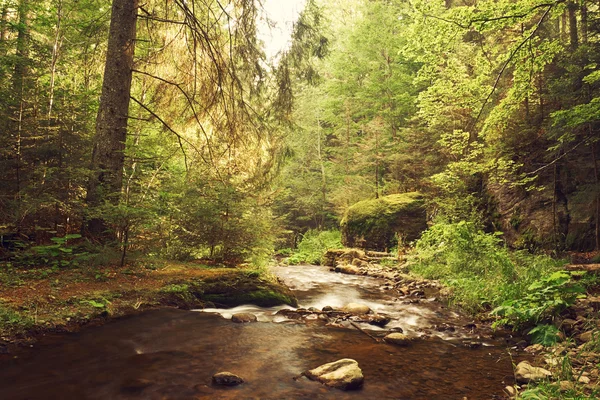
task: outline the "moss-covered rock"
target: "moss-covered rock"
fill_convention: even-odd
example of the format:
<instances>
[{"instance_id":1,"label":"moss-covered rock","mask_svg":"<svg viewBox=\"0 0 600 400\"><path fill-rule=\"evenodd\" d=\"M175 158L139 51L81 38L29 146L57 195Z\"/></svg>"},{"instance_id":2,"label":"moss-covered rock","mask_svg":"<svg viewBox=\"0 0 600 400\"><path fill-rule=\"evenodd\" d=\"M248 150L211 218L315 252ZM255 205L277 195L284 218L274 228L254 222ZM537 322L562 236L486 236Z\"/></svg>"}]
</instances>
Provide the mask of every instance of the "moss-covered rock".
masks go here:
<instances>
[{"instance_id":1,"label":"moss-covered rock","mask_svg":"<svg viewBox=\"0 0 600 400\"><path fill-rule=\"evenodd\" d=\"M426 220L426 212L423 195L415 192L385 196L377 199L358 202L349 208L341 222L342 242L346 247L356 247L374 250L388 250L396 244L398 236L405 243L416 240L427 227Z\"/></svg>"}]
</instances>

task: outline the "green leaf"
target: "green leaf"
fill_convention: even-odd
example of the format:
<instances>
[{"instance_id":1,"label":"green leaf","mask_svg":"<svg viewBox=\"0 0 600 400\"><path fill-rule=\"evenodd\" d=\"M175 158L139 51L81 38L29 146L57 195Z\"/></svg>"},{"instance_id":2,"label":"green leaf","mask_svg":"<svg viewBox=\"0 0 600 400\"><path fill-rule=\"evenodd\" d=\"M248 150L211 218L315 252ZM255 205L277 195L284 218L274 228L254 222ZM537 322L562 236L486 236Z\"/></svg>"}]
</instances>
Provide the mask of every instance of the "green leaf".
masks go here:
<instances>
[{"instance_id":1,"label":"green leaf","mask_svg":"<svg viewBox=\"0 0 600 400\"><path fill-rule=\"evenodd\" d=\"M558 335L559 331L555 326L546 324L540 324L535 327L528 332L532 339L532 343L541 344L545 346L549 346L553 345L558 341L559 337Z\"/></svg>"}]
</instances>

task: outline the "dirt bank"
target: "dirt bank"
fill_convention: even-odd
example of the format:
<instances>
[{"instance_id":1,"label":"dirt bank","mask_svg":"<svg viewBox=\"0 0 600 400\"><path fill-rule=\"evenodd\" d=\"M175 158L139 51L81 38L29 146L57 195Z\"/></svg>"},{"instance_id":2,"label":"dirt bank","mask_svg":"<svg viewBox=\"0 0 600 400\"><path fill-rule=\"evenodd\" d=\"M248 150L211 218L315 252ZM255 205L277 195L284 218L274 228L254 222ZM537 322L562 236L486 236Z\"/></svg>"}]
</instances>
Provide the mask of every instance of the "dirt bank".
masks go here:
<instances>
[{"instance_id":1,"label":"dirt bank","mask_svg":"<svg viewBox=\"0 0 600 400\"><path fill-rule=\"evenodd\" d=\"M17 345L30 343L45 332L74 331L85 325L102 323L108 319L131 314L151 308L172 307L187 309L218 305L232 306L247 303L267 306L285 303L295 305L297 300L288 289L254 269L213 267L198 263L158 262L150 261L123 268L111 267L66 269L54 272L38 269L1 271L0 280L0 354L9 352Z\"/></svg>"}]
</instances>

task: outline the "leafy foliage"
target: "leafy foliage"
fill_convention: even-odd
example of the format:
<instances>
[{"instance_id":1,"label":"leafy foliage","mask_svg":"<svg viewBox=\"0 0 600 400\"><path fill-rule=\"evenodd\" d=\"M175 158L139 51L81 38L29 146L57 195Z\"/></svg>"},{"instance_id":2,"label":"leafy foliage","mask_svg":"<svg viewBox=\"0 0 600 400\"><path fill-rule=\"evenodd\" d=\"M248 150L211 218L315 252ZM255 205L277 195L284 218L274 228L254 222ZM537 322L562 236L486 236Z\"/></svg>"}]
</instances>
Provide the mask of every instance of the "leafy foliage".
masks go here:
<instances>
[{"instance_id":1,"label":"leafy foliage","mask_svg":"<svg viewBox=\"0 0 600 400\"><path fill-rule=\"evenodd\" d=\"M414 251L410 256L411 263L409 269L428 278L440 279L453 290L452 298L468 310L481 311L500 305L505 301L512 301L523 298L528 295L528 289L540 276L544 276L558 269L562 263L542 255L535 256L523 251L512 252L504 246L500 233L485 233L477 228L475 224L462 221L458 223L436 223L417 241ZM533 288L540 284L536 283Z\"/></svg>"},{"instance_id":2,"label":"leafy foliage","mask_svg":"<svg viewBox=\"0 0 600 400\"><path fill-rule=\"evenodd\" d=\"M571 279L571 274L565 271L557 271L548 276L534 282L528 287L525 295L521 298L506 301L492 311L492 315L497 315L501 317L495 324L509 324L518 327L528 324L535 324L554 314L559 312L572 305L578 297L585 293L585 289L581 286L573 283ZM549 330L538 326L529 332L535 338L545 339L548 331Z\"/></svg>"},{"instance_id":3,"label":"leafy foliage","mask_svg":"<svg viewBox=\"0 0 600 400\"><path fill-rule=\"evenodd\" d=\"M287 263L294 265L304 263L321 265L323 255L330 249L342 248L341 239L341 233L336 230L323 231L309 230L303 236L295 252L287 259Z\"/></svg>"}]
</instances>

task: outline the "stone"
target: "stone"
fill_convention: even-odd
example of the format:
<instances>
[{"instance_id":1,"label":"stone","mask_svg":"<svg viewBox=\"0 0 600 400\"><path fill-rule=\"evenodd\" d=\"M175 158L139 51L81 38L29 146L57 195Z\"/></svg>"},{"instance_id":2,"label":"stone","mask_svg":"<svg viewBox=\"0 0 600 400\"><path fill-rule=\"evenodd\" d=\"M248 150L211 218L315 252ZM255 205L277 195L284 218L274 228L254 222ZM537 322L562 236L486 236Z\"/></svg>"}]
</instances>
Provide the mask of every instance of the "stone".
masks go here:
<instances>
[{"instance_id":1,"label":"stone","mask_svg":"<svg viewBox=\"0 0 600 400\"><path fill-rule=\"evenodd\" d=\"M591 380L588 376L580 376L578 379L578 381L579 383L588 384L592 381Z\"/></svg>"},{"instance_id":2,"label":"stone","mask_svg":"<svg viewBox=\"0 0 600 400\"><path fill-rule=\"evenodd\" d=\"M360 274L360 270L355 266L347 264L340 263L335 267L334 271L337 272L352 275L358 275Z\"/></svg>"},{"instance_id":3,"label":"stone","mask_svg":"<svg viewBox=\"0 0 600 400\"><path fill-rule=\"evenodd\" d=\"M412 339L406 335L402 333L398 332L394 332L389 334L384 337L384 341L393 344L400 346L407 346L411 343Z\"/></svg>"},{"instance_id":4,"label":"stone","mask_svg":"<svg viewBox=\"0 0 600 400\"><path fill-rule=\"evenodd\" d=\"M357 361L350 359L342 359L334 362L322 365L314 369L305 372L304 375L312 380L318 381L327 386L343 390L351 390L358 389L363 385L364 377Z\"/></svg>"},{"instance_id":5,"label":"stone","mask_svg":"<svg viewBox=\"0 0 600 400\"><path fill-rule=\"evenodd\" d=\"M570 381L560 381L559 384L559 390L562 392L570 391L574 389L574 384Z\"/></svg>"},{"instance_id":6,"label":"stone","mask_svg":"<svg viewBox=\"0 0 600 400\"><path fill-rule=\"evenodd\" d=\"M532 366L528 361L522 361L517 365L515 373L515 377L517 382L522 383L537 382L548 378L552 376L552 373L544 368Z\"/></svg>"},{"instance_id":7,"label":"stone","mask_svg":"<svg viewBox=\"0 0 600 400\"><path fill-rule=\"evenodd\" d=\"M379 314L370 314L368 315L364 315L354 319L357 322L361 322L366 323L377 326L382 327L388 324L391 320L391 318L387 316Z\"/></svg>"},{"instance_id":8,"label":"stone","mask_svg":"<svg viewBox=\"0 0 600 400\"><path fill-rule=\"evenodd\" d=\"M244 383L244 379L239 376L229 372L220 372L213 375L212 380L213 384L223 386L236 386Z\"/></svg>"},{"instance_id":9,"label":"stone","mask_svg":"<svg viewBox=\"0 0 600 400\"><path fill-rule=\"evenodd\" d=\"M561 323L561 328L565 330L565 332L569 333L572 332L575 327L578 323L578 321L571 319L564 319Z\"/></svg>"},{"instance_id":10,"label":"stone","mask_svg":"<svg viewBox=\"0 0 600 400\"><path fill-rule=\"evenodd\" d=\"M349 303L343 307L343 311L350 314L360 315L369 314L372 310L367 306L363 304L355 303Z\"/></svg>"},{"instance_id":11,"label":"stone","mask_svg":"<svg viewBox=\"0 0 600 400\"><path fill-rule=\"evenodd\" d=\"M534 354L539 353L544 350L544 347L540 344L534 344L525 348L524 351L529 353Z\"/></svg>"},{"instance_id":12,"label":"stone","mask_svg":"<svg viewBox=\"0 0 600 400\"><path fill-rule=\"evenodd\" d=\"M322 311L325 312L329 312L334 311L333 307L330 306L326 306L322 308Z\"/></svg>"},{"instance_id":13,"label":"stone","mask_svg":"<svg viewBox=\"0 0 600 400\"><path fill-rule=\"evenodd\" d=\"M586 343L592 340L593 337L595 336L593 331L588 331L581 333L577 338L582 342Z\"/></svg>"},{"instance_id":14,"label":"stone","mask_svg":"<svg viewBox=\"0 0 600 400\"><path fill-rule=\"evenodd\" d=\"M509 397L514 397L517 395L517 391L516 391L515 387L511 386L506 386L504 389L504 390Z\"/></svg>"},{"instance_id":15,"label":"stone","mask_svg":"<svg viewBox=\"0 0 600 400\"><path fill-rule=\"evenodd\" d=\"M249 313L238 313L232 315L232 322L239 323L244 323L255 322L257 321L257 317L253 314Z\"/></svg>"}]
</instances>

